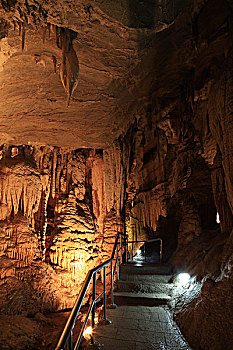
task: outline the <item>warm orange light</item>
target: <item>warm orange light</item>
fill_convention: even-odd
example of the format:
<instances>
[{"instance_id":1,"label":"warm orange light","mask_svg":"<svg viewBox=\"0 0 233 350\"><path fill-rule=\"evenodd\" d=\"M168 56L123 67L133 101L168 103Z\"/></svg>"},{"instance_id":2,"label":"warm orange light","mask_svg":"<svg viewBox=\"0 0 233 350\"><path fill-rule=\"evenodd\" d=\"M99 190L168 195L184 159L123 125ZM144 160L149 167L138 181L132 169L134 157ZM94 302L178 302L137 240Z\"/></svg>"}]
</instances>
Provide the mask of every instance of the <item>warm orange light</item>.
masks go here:
<instances>
[{"instance_id":1,"label":"warm orange light","mask_svg":"<svg viewBox=\"0 0 233 350\"><path fill-rule=\"evenodd\" d=\"M16 147L12 147L11 152L11 156L12 158L18 155L18 148Z\"/></svg>"},{"instance_id":2,"label":"warm orange light","mask_svg":"<svg viewBox=\"0 0 233 350\"><path fill-rule=\"evenodd\" d=\"M218 211L216 217L216 222L219 224L220 223L220 219Z\"/></svg>"},{"instance_id":3,"label":"warm orange light","mask_svg":"<svg viewBox=\"0 0 233 350\"><path fill-rule=\"evenodd\" d=\"M85 338L91 335L92 333L92 327L90 326L86 328L83 334Z\"/></svg>"}]
</instances>

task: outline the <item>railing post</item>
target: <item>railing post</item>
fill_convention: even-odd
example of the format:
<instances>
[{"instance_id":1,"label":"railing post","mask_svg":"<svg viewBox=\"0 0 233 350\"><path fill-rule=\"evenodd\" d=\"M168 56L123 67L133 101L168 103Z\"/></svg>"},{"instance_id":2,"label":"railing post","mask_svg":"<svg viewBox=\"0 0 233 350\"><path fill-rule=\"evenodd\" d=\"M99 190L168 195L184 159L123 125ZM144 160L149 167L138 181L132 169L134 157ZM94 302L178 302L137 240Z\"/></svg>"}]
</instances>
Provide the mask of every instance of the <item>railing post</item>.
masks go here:
<instances>
[{"instance_id":1,"label":"railing post","mask_svg":"<svg viewBox=\"0 0 233 350\"><path fill-rule=\"evenodd\" d=\"M160 263L162 263L162 239L160 239Z\"/></svg>"},{"instance_id":2,"label":"railing post","mask_svg":"<svg viewBox=\"0 0 233 350\"><path fill-rule=\"evenodd\" d=\"M96 327L95 326L95 314L96 306L95 302L96 296L96 271L93 276L93 293L92 300L94 304L93 303L92 314L92 328Z\"/></svg>"},{"instance_id":3,"label":"railing post","mask_svg":"<svg viewBox=\"0 0 233 350\"><path fill-rule=\"evenodd\" d=\"M68 339L67 346L68 350L73 350L72 335L72 331L71 331Z\"/></svg>"},{"instance_id":4,"label":"railing post","mask_svg":"<svg viewBox=\"0 0 233 350\"><path fill-rule=\"evenodd\" d=\"M126 263L128 259L129 247L129 243L132 243L132 253L133 251L133 242L128 242L128 235L121 236L121 241L119 242L119 234L118 234L114 244L114 248L112 253L111 258L94 268L89 271L86 277L85 282L81 290L73 308L69 318L63 331L59 341L56 347L56 350L67 349L71 350L78 349L86 326L91 314L91 320L92 328L94 328L95 324L96 302L103 297L104 315L105 322L110 323L112 322L107 319L106 311L107 295L107 287L106 282L107 276L111 274L111 292L112 308L117 308L117 305L114 304L114 274L116 266L117 268L117 277L119 280L119 244L121 251L121 262L123 262L123 246L124 248L124 253L126 253ZM76 320L78 316L82 305L85 299L86 294L89 287L91 287L91 282L93 282L92 289L93 287L92 302L89 306L88 313L85 321L82 327L77 340L75 344L73 344L72 330L75 325ZM97 278L96 273L102 269L104 267L104 274L103 278L104 286L104 292L96 299L96 280ZM111 272L106 273L107 269L106 266L110 266L108 265L111 264ZM95 344L93 335L91 339L93 345ZM117 256L115 265L115 253ZM161 243L161 253L162 251L162 241Z\"/></svg>"},{"instance_id":5,"label":"railing post","mask_svg":"<svg viewBox=\"0 0 233 350\"><path fill-rule=\"evenodd\" d=\"M123 240L122 249L123 253L122 254L122 259L123 263L127 263L127 236L125 236L127 235L123 236Z\"/></svg>"},{"instance_id":6,"label":"railing post","mask_svg":"<svg viewBox=\"0 0 233 350\"><path fill-rule=\"evenodd\" d=\"M120 235L120 243L121 257L121 261L120 259L122 265L122 235Z\"/></svg>"},{"instance_id":7,"label":"railing post","mask_svg":"<svg viewBox=\"0 0 233 350\"><path fill-rule=\"evenodd\" d=\"M114 279L113 272L113 261L111 261L111 295L112 305L114 305L114 297L113 284L114 284L113 277Z\"/></svg>"},{"instance_id":8,"label":"railing post","mask_svg":"<svg viewBox=\"0 0 233 350\"><path fill-rule=\"evenodd\" d=\"M133 263L134 252L133 245L133 241L132 243L132 261Z\"/></svg>"},{"instance_id":9,"label":"railing post","mask_svg":"<svg viewBox=\"0 0 233 350\"><path fill-rule=\"evenodd\" d=\"M104 266L104 319L107 320L106 311L106 266Z\"/></svg>"},{"instance_id":10,"label":"railing post","mask_svg":"<svg viewBox=\"0 0 233 350\"><path fill-rule=\"evenodd\" d=\"M117 244L117 278L119 281L119 263L118 250L118 242Z\"/></svg>"}]
</instances>

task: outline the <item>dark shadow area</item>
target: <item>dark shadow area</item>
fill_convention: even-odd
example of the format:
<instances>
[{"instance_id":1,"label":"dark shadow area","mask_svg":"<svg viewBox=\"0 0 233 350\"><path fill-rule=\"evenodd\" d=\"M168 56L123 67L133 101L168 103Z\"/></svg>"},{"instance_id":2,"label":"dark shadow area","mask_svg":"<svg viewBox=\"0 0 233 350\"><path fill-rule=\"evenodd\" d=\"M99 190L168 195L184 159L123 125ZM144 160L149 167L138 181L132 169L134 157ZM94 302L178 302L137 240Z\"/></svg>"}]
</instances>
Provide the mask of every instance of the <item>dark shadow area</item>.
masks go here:
<instances>
[{"instance_id":1,"label":"dark shadow area","mask_svg":"<svg viewBox=\"0 0 233 350\"><path fill-rule=\"evenodd\" d=\"M141 1L133 0L128 0L129 12L129 19L130 27L137 28L147 28L151 29L154 28L155 24L155 13L156 1L152 0L145 0Z\"/></svg>"},{"instance_id":2,"label":"dark shadow area","mask_svg":"<svg viewBox=\"0 0 233 350\"><path fill-rule=\"evenodd\" d=\"M174 205L169 209L167 217L164 217L160 216L157 227L156 234L157 235L163 239L163 251L162 260L163 262L167 262L175 250L176 250L178 241L178 235L181 218L181 212L179 211L179 207Z\"/></svg>"},{"instance_id":3,"label":"dark shadow area","mask_svg":"<svg viewBox=\"0 0 233 350\"><path fill-rule=\"evenodd\" d=\"M145 249L144 247L145 253L145 262L152 263L160 262L160 241L155 241L157 242L145 243Z\"/></svg>"},{"instance_id":4,"label":"dark shadow area","mask_svg":"<svg viewBox=\"0 0 233 350\"><path fill-rule=\"evenodd\" d=\"M188 2L188 0L162 0L160 1L152 0L95 0L95 2L106 14L127 26L133 28L144 28L153 29L159 27L164 24L170 24L179 14L184 8Z\"/></svg>"}]
</instances>

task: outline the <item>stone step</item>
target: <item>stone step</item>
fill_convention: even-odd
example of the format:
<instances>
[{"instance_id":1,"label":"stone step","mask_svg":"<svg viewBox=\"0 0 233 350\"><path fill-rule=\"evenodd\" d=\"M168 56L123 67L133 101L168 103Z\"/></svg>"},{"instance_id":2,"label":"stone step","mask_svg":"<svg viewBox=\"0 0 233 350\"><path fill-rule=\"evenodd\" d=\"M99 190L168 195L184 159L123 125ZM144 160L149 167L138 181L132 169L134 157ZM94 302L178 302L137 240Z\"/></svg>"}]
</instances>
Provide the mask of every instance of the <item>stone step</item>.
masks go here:
<instances>
[{"instance_id":1,"label":"stone step","mask_svg":"<svg viewBox=\"0 0 233 350\"><path fill-rule=\"evenodd\" d=\"M170 295L173 287L173 283L150 283L142 281L130 281L118 280L115 284L115 291L130 292L153 293L164 293Z\"/></svg>"},{"instance_id":2,"label":"stone step","mask_svg":"<svg viewBox=\"0 0 233 350\"><path fill-rule=\"evenodd\" d=\"M116 305L136 305L151 306L166 305L171 299L171 297L166 294L160 293L140 293L120 292L115 292L114 295L114 301Z\"/></svg>"},{"instance_id":3,"label":"stone step","mask_svg":"<svg viewBox=\"0 0 233 350\"><path fill-rule=\"evenodd\" d=\"M141 264L136 265L132 264L123 264L121 265L120 266L120 273L137 274L149 274L164 275L168 275L172 273L172 267L164 264L145 264L139 265Z\"/></svg>"},{"instance_id":4,"label":"stone step","mask_svg":"<svg viewBox=\"0 0 233 350\"><path fill-rule=\"evenodd\" d=\"M146 283L166 283L170 281L168 280L171 280L173 275L172 274L166 275L143 274L129 273L124 273L120 272L120 280L125 281L130 281Z\"/></svg>"}]
</instances>

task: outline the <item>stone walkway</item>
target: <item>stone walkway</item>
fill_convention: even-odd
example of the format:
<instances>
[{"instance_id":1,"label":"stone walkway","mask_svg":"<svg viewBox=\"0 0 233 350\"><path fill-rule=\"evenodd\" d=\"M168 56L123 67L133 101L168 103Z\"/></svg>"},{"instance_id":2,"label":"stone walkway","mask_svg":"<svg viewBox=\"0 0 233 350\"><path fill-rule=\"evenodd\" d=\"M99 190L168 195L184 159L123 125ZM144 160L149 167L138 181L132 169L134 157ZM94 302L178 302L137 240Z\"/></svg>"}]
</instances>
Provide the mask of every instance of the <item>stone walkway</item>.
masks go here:
<instances>
[{"instance_id":1,"label":"stone walkway","mask_svg":"<svg viewBox=\"0 0 233 350\"><path fill-rule=\"evenodd\" d=\"M107 317L113 322L109 325L99 326L94 330L95 341L101 343L105 350L155 350L159 349L166 350L191 350L174 321L172 320L167 307L155 306L151 307L145 306L119 306L117 309L107 310Z\"/></svg>"}]
</instances>

